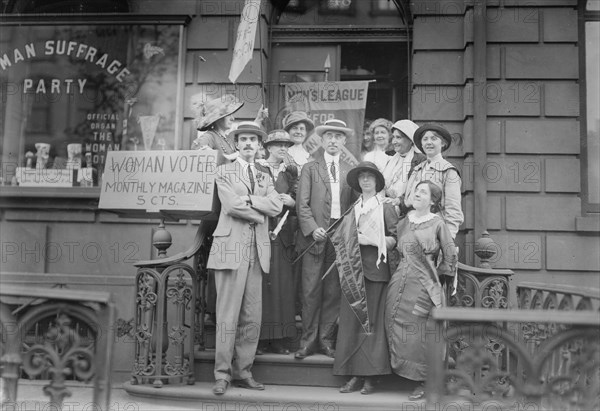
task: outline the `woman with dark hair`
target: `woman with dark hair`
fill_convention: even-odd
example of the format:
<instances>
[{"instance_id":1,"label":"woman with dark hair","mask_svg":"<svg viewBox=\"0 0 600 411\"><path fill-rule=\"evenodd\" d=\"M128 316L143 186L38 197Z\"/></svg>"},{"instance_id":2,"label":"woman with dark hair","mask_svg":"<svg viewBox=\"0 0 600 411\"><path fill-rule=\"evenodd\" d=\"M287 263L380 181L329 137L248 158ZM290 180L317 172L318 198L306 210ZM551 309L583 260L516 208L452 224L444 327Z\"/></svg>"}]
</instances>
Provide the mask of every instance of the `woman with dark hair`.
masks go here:
<instances>
[{"instance_id":1,"label":"woman with dark hair","mask_svg":"<svg viewBox=\"0 0 600 411\"><path fill-rule=\"evenodd\" d=\"M452 142L452 135L442 126L435 123L428 123L419 127L414 133L414 145L427 156L426 160L416 166L410 174L400 203L401 217L414 206L415 189L419 182L429 180L438 185L442 189L439 214L447 225L453 240L456 236L460 226L464 220L461 204L461 179L458 169L442 157L442 152L448 150Z\"/></svg>"},{"instance_id":2,"label":"woman with dark hair","mask_svg":"<svg viewBox=\"0 0 600 411\"><path fill-rule=\"evenodd\" d=\"M385 295L390 274L386 251L395 245L395 228L398 221L397 213L392 205L383 202L383 198L378 195L385 185L384 177L372 162L362 162L347 173L347 183L356 191L361 192L361 197L354 207L354 212L364 276L365 292L371 333L366 333L347 300L342 298L339 317L339 325L334 365L334 375L344 375L353 377L339 391L345 393L360 390L362 394L371 394L375 389L375 376L391 374L389 357L384 325Z\"/></svg>"},{"instance_id":3,"label":"woman with dark hair","mask_svg":"<svg viewBox=\"0 0 600 411\"><path fill-rule=\"evenodd\" d=\"M400 253L400 262L390 281L386 301L385 322L392 369L395 374L414 381L424 382L427 374L426 357L427 339L437 337L426 332L434 329L434 323L430 315L433 307L441 307L445 304L442 284L451 284L456 271L457 257L456 248L449 230L441 217L437 214L442 196L442 189L436 184L430 181L422 181L416 185L412 204L414 208L399 223L397 229L398 249ZM419 384L409 399L414 400L424 398L424 385Z\"/></svg>"}]
</instances>

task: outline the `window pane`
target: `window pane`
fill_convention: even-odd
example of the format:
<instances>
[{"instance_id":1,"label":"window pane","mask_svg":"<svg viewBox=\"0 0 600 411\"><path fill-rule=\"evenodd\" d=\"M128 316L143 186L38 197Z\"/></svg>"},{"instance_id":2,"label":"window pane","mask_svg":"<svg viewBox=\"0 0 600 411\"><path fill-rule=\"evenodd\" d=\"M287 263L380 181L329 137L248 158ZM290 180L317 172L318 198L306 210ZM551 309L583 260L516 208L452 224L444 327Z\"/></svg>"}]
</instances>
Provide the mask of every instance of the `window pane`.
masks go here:
<instances>
[{"instance_id":1,"label":"window pane","mask_svg":"<svg viewBox=\"0 0 600 411\"><path fill-rule=\"evenodd\" d=\"M180 25L83 25L61 26L39 24L35 26L3 26L0 42L0 83L2 87L0 111L0 155L4 164L2 176L9 184L16 180L22 185L56 186L56 182L44 177L62 175L66 178L60 186L69 186L70 174L73 186L98 185L108 150L149 150L174 149L175 143L176 105ZM42 169L66 170L58 173L36 171ZM17 170L17 167L30 167L33 171ZM81 170L69 173L68 169ZM86 178L93 175L93 182Z\"/></svg>"},{"instance_id":2,"label":"window pane","mask_svg":"<svg viewBox=\"0 0 600 411\"><path fill-rule=\"evenodd\" d=\"M587 156L588 178L588 194L589 202L595 204L600 204L600 53L599 49L600 27L600 22L588 22L585 24L586 32L586 67L587 119Z\"/></svg>"}]
</instances>

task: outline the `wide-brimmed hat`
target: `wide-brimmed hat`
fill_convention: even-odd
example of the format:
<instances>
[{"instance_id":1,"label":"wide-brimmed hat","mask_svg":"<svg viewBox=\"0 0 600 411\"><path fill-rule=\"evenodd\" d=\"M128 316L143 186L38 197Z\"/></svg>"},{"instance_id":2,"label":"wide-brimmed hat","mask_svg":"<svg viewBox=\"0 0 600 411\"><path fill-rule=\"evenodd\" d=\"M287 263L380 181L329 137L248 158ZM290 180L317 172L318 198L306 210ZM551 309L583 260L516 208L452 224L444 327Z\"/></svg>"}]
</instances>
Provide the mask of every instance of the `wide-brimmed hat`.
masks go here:
<instances>
[{"instance_id":1,"label":"wide-brimmed hat","mask_svg":"<svg viewBox=\"0 0 600 411\"><path fill-rule=\"evenodd\" d=\"M347 127L347 125L344 121L335 119L328 120L322 125L316 127L315 131L317 135L322 136L325 132L330 131L338 131L344 133L347 137L353 134L353 130Z\"/></svg>"},{"instance_id":2,"label":"wide-brimmed hat","mask_svg":"<svg viewBox=\"0 0 600 411\"><path fill-rule=\"evenodd\" d=\"M283 120L283 129L289 133L290 128L296 124L301 122L305 123L306 128L308 134L315 128L314 123L308 116L306 112L300 111L293 111L285 116Z\"/></svg>"},{"instance_id":3,"label":"wide-brimmed hat","mask_svg":"<svg viewBox=\"0 0 600 411\"><path fill-rule=\"evenodd\" d=\"M358 179L361 172L367 171L374 174L376 178L376 191L379 192L384 189L385 185L385 180L383 174L379 171L377 167L374 163L367 161L361 162L355 167L348 172L346 179L349 186L352 187L355 191L362 192L359 183Z\"/></svg>"},{"instance_id":4,"label":"wide-brimmed hat","mask_svg":"<svg viewBox=\"0 0 600 411\"><path fill-rule=\"evenodd\" d=\"M288 146L288 147L294 145L294 142L290 138L289 134L284 130L280 129L270 131L267 136L267 141L263 142L263 146L265 149L271 144L284 144Z\"/></svg>"},{"instance_id":5,"label":"wide-brimmed hat","mask_svg":"<svg viewBox=\"0 0 600 411\"><path fill-rule=\"evenodd\" d=\"M204 95L200 94L192 96L192 108L196 115L195 120L196 127L200 131L206 131L218 120L232 114L240 109L245 104L234 96L229 94L213 99L207 101L203 101Z\"/></svg>"},{"instance_id":6,"label":"wide-brimmed hat","mask_svg":"<svg viewBox=\"0 0 600 411\"><path fill-rule=\"evenodd\" d=\"M256 122L252 121L244 121L239 123L238 127L234 130L230 131L227 137L236 141L239 134L244 133L248 133L255 134L259 138L262 143L267 137L266 133L263 130Z\"/></svg>"},{"instance_id":7,"label":"wide-brimmed hat","mask_svg":"<svg viewBox=\"0 0 600 411\"><path fill-rule=\"evenodd\" d=\"M421 142L424 135L427 131L433 131L437 133L441 138L445 140L446 146L442 151L448 150L450 146L452 141L452 137L450 133L441 125L436 123L426 123L418 128L414 133L413 139L415 144L417 148L423 152L423 148Z\"/></svg>"},{"instance_id":8,"label":"wide-brimmed hat","mask_svg":"<svg viewBox=\"0 0 600 411\"><path fill-rule=\"evenodd\" d=\"M414 143L414 133L419 127L417 124L408 119L404 119L395 122L391 128L392 132L396 129L401 132L405 135Z\"/></svg>"}]
</instances>

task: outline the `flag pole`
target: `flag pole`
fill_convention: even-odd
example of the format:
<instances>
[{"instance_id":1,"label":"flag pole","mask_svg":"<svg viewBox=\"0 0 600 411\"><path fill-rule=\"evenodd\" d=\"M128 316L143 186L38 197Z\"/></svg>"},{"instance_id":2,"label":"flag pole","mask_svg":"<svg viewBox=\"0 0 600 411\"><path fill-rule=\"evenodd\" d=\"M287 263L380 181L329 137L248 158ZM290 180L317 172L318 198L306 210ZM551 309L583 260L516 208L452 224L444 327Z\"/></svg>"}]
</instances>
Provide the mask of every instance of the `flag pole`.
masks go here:
<instances>
[{"instance_id":1,"label":"flag pole","mask_svg":"<svg viewBox=\"0 0 600 411\"><path fill-rule=\"evenodd\" d=\"M332 224L326 229L326 233L330 232L333 229L338 225L341 221L354 207L360 200L360 198L359 198L341 215L339 219ZM300 253L292 263L293 264L294 264L300 260L317 242L315 239L309 246Z\"/></svg>"}]
</instances>

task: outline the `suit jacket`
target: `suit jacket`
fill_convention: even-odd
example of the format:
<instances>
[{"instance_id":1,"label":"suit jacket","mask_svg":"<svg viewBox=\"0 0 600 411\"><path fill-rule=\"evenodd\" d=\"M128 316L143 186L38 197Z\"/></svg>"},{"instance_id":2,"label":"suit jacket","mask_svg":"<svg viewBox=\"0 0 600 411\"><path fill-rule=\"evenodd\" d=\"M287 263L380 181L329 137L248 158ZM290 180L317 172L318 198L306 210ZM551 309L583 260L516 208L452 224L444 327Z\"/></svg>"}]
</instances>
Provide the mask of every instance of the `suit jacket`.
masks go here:
<instances>
[{"instance_id":1,"label":"suit jacket","mask_svg":"<svg viewBox=\"0 0 600 411\"><path fill-rule=\"evenodd\" d=\"M328 228L330 224L332 195L328 172L323 153L313 161L307 163L302 168L296 196L296 204L299 226L297 242L297 250L302 251L313 242L312 232L319 227ZM347 183L346 178L347 174L352 167L344 161L340 161L340 206L342 215L352 205L359 196ZM325 241L316 243L311 249L310 253L319 254L324 250Z\"/></svg>"},{"instance_id":2,"label":"suit jacket","mask_svg":"<svg viewBox=\"0 0 600 411\"><path fill-rule=\"evenodd\" d=\"M225 270L223 269L237 270L243 260L253 256L252 251L248 249L253 229L255 230L259 259L263 271L268 274L270 267L270 242L268 234L268 217L274 217L280 213L283 205L274 188L271 177L265 172L258 170L255 177L255 190L251 193L251 185L246 171L242 171L242 165L238 160L231 163L218 166L216 182L218 195L221 204L221 208L218 223L213 235L213 242L206 268ZM241 196L250 194L252 205L241 200Z\"/></svg>"}]
</instances>

